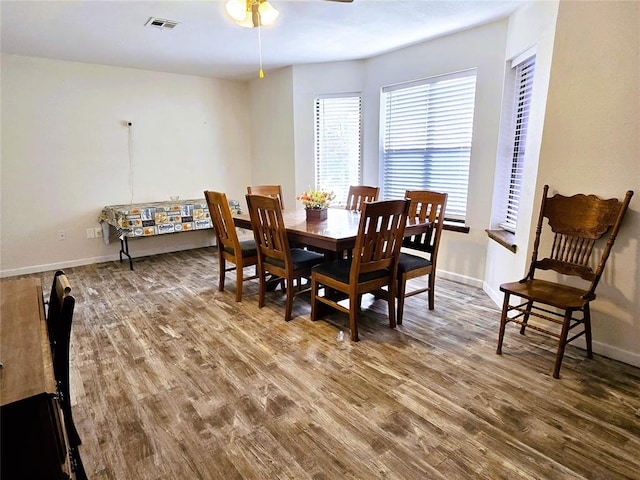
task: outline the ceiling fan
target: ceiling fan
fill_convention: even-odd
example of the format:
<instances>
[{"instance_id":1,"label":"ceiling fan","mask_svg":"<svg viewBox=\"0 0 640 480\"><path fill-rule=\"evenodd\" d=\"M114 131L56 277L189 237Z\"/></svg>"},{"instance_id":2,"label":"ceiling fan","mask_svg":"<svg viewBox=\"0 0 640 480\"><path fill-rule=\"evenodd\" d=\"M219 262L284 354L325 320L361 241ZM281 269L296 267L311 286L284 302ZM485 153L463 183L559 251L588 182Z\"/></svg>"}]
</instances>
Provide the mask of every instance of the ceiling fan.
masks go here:
<instances>
[{"instance_id":1,"label":"ceiling fan","mask_svg":"<svg viewBox=\"0 0 640 480\"><path fill-rule=\"evenodd\" d=\"M248 28L271 25L277 18L279 13L268 0L228 0L225 5L226 11L237 24ZM334 2L349 3L353 2L353 0L324 0Z\"/></svg>"}]
</instances>

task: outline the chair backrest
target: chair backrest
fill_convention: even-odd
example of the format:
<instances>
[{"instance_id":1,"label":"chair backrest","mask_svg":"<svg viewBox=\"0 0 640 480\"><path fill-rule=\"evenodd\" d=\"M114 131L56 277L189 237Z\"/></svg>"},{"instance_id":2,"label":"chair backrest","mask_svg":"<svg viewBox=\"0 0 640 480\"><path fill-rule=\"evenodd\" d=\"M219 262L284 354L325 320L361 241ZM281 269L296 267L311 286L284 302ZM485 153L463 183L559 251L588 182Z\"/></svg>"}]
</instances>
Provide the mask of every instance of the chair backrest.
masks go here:
<instances>
[{"instance_id":1,"label":"chair backrest","mask_svg":"<svg viewBox=\"0 0 640 480\"><path fill-rule=\"evenodd\" d=\"M615 240L634 191L628 191L622 202L615 198L605 200L593 195L577 194L569 197L558 194L548 197L548 185L545 185L536 231L532 257L528 277L533 279L535 270L552 270L564 275L579 277L591 283L588 296L594 297L594 293ZM608 239L598 260L591 259L596 241L604 236L609 231ZM538 259L540 245L542 237L544 244L550 244L548 256ZM543 225L545 217L547 221L543 230Z\"/></svg>"},{"instance_id":2,"label":"chair backrest","mask_svg":"<svg viewBox=\"0 0 640 480\"><path fill-rule=\"evenodd\" d=\"M260 195L251 195L247 194L246 198L257 250L258 250L258 261L261 265L265 258L277 260L284 263L286 269L293 268L291 264L291 256L286 229L283 219L280 204L277 198Z\"/></svg>"},{"instance_id":3,"label":"chair backrest","mask_svg":"<svg viewBox=\"0 0 640 480\"><path fill-rule=\"evenodd\" d=\"M71 329L72 322L75 303L75 299L71 294L71 288L67 277L64 271L60 270L55 272L48 304L47 317L47 325L49 333L49 338L52 348L52 353L54 372L57 381L62 383L64 389L69 387L69 353Z\"/></svg>"},{"instance_id":4,"label":"chair backrest","mask_svg":"<svg viewBox=\"0 0 640 480\"><path fill-rule=\"evenodd\" d=\"M282 185L260 185L256 186L247 186L247 193L251 195L260 195L274 197L278 199L282 210L285 209L282 189Z\"/></svg>"},{"instance_id":5,"label":"chair backrest","mask_svg":"<svg viewBox=\"0 0 640 480\"><path fill-rule=\"evenodd\" d=\"M447 199L447 193L443 193L421 190L407 190L404 197L411 201L408 216L410 218L419 218L420 222L429 222L429 225L423 234L409 236L404 238L403 243L404 247L426 252L430 254L429 261L435 266L443 225Z\"/></svg>"},{"instance_id":6,"label":"chair backrest","mask_svg":"<svg viewBox=\"0 0 640 480\"><path fill-rule=\"evenodd\" d=\"M345 208L348 210L353 210L362 211L364 203L377 201L379 192L379 187L367 186L350 186L348 191L347 200Z\"/></svg>"},{"instance_id":7,"label":"chair backrest","mask_svg":"<svg viewBox=\"0 0 640 480\"><path fill-rule=\"evenodd\" d=\"M217 241L217 246L219 250L233 251L235 256L241 256L241 250L239 241L227 199L226 194L221 192L211 191L204 191L204 195L208 205L209 210L212 220Z\"/></svg>"},{"instance_id":8,"label":"chair backrest","mask_svg":"<svg viewBox=\"0 0 640 480\"><path fill-rule=\"evenodd\" d=\"M392 273L397 267L397 261L401 246L410 203L408 200L388 200L363 204L358 233L353 253L353 259L350 274L350 282L355 283L361 280L363 274L388 268Z\"/></svg>"}]
</instances>

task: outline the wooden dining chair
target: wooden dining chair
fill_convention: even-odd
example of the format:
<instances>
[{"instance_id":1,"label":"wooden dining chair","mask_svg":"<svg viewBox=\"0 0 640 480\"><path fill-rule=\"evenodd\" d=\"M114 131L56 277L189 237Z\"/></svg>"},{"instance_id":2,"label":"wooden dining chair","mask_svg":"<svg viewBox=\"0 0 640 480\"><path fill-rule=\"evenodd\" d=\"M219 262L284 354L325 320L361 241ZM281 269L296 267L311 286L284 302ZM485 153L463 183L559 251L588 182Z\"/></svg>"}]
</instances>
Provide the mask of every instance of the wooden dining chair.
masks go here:
<instances>
[{"instance_id":1,"label":"wooden dining chair","mask_svg":"<svg viewBox=\"0 0 640 480\"><path fill-rule=\"evenodd\" d=\"M70 283L64 271L60 270L55 272L47 306L46 320L51 347L53 368L59 395L59 401L63 414L65 427L70 449L71 466L77 479L86 479L86 474L80 456L78 448L82 443L73 419L70 394L70 377L69 373L70 363L70 347L73 316L75 305L75 299L71 294L71 288Z\"/></svg>"},{"instance_id":2,"label":"wooden dining chair","mask_svg":"<svg viewBox=\"0 0 640 480\"><path fill-rule=\"evenodd\" d=\"M323 254L300 248L290 248L286 228L283 220L281 207L277 198L259 195L246 195L247 203L258 254L258 275L260 280L259 295L259 309L264 306L267 284L274 282L266 276L272 275L285 281L286 298L285 311L285 320L289 321L291 317L294 297L309 290L309 282L303 283L303 279L309 279L311 275L311 270L313 266L323 262L324 258Z\"/></svg>"},{"instance_id":3,"label":"wooden dining chair","mask_svg":"<svg viewBox=\"0 0 640 480\"><path fill-rule=\"evenodd\" d=\"M362 185L354 186L353 185L349 187L345 209L350 210L354 210L361 211L365 202L370 202L377 201L379 192L379 187L367 186L360 186Z\"/></svg>"},{"instance_id":4,"label":"wooden dining chair","mask_svg":"<svg viewBox=\"0 0 640 480\"><path fill-rule=\"evenodd\" d=\"M242 301L243 282L258 278L256 273L245 276L244 269L251 266L257 266L258 258L254 239L239 240L225 193L213 191L203 191L205 196L214 227L219 267L219 280L218 291L224 291L226 272L236 271L236 302ZM227 267L227 262L231 262L233 266Z\"/></svg>"},{"instance_id":5,"label":"wooden dining chair","mask_svg":"<svg viewBox=\"0 0 640 480\"><path fill-rule=\"evenodd\" d=\"M278 198L282 210L285 210L284 199L281 185L260 185L256 186L247 186L247 193L251 195L263 195Z\"/></svg>"},{"instance_id":6,"label":"wooden dining chair","mask_svg":"<svg viewBox=\"0 0 640 480\"><path fill-rule=\"evenodd\" d=\"M388 290L383 296L388 302L390 328L396 328L395 312L396 278L397 263L407 218L409 200L389 200L363 204L357 236L352 258L341 258L317 265L312 270L311 290L312 298L311 320L318 319L320 304L327 305L349 315L351 340L358 341L357 317L359 309L360 297L367 292L385 293L381 288L387 286ZM348 308L337 302L344 299L335 292L340 292L348 296L349 303ZM321 287L324 291L324 295L320 295Z\"/></svg>"},{"instance_id":7,"label":"wooden dining chair","mask_svg":"<svg viewBox=\"0 0 640 480\"><path fill-rule=\"evenodd\" d=\"M436 268L437 258L443 226L447 197L447 193L442 193L429 191L407 190L404 197L410 200L408 218L418 218L421 223L428 223L427 229L423 233L406 237L403 240L404 251L401 251L398 262L398 286L397 290L398 304L397 323L402 325L404 302L407 297L413 296L428 291L428 310L434 310ZM407 281L413 279L427 275L427 285L407 291ZM412 250L418 254L410 253Z\"/></svg>"},{"instance_id":8,"label":"wooden dining chair","mask_svg":"<svg viewBox=\"0 0 640 480\"><path fill-rule=\"evenodd\" d=\"M497 353L501 355L506 323L512 322L520 326L520 332L523 336L527 327L559 339L553 371L553 377L558 379L566 345L580 336L585 335L587 357L592 359L592 343L590 309L590 302L596 298L595 292L632 196L634 192L628 190L622 202L615 198L605 200L593 195L577 194L569 197L558 194L548 198L549 185L545 185L535 235L532 257L527 275L521 281L501 284L500 289L504 294L504 298L500 324ZM539 273L548 269L556 273L554 281L536 278ZM539 258L541 246L549 249L547 257ZM511 305L510 300L513 295L522 299L518 305ZM606 243L596 246L596 241L603 238L608 231ZM568 338L569 332L580 325L582 329ZM590 257L601 248L599 259ZM535 324L529 322L531 316L536 317Z\"/></svg>"}]
</instances>

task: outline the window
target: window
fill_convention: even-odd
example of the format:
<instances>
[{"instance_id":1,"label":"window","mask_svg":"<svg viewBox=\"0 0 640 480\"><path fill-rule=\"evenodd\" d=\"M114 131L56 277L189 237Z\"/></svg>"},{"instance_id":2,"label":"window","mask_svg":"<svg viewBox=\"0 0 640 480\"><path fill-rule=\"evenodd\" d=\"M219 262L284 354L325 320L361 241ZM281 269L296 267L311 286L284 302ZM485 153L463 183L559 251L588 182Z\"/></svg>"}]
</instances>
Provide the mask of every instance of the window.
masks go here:
<instances>
[{"instance_id":1,"label":"window","mask_svg":"<svg viewBox=\"0 0 640 480\"><path fill-rule=\"evenodd\" d=\"M509 171L506 188L506 193L504 197L504 216L499 225L502 229L515 233L517 222L521 191L522 187L524 162L533 82L535 67L535 56L531 56L512 66L515 79L513 103L509 129L511 136L509 142L509 158L504 159L504 163L510 166Z\"/></svg>"},{"instance_id":2,"label":"window","mask_svg":"<svg viewBox=\"0 0 640 480\"><path fill-rule=\"evenodd\" d=\"M424 189L448 193L446 219L465 222L466 212L469 170L475 98L476 70L471 70L383 88L382 94L383 112L382 132L383 164L383 198L403 198L406 189Z\"/></svg>"},{"instance_id":3,"label":"window","mask_svg":"<svg viewBox=\"0 0 640 480\"><path fill-rule=\"evenodd\" d=\"M336 196L334 204L345 204L349 185L360 185L361 173L361 96L357 94L346 94L342 95L327 95L317 96L315 100L315 155L316 183L315 188L334 192Z\"/></svg>"}]
</instances>

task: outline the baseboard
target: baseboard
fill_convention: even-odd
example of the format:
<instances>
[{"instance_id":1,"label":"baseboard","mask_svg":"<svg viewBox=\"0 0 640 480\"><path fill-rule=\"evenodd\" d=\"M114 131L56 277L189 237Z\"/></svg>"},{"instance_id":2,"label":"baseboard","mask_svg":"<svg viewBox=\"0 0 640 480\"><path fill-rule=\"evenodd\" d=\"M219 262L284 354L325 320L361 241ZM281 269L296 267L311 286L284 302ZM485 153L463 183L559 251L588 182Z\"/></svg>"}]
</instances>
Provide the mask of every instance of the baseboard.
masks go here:
<instances>
[{"instance_id":1,"label":"baseboard","mask_svg":"<svg viewBox=\"0 0 640 480\"><path fill-rule=\"evenodd\" d=\"M463 284L479 288L482 288L483 284L481 280L471 277L447 271L443 271L438 269L437 272L437 278L441 278Z\"/></svg>"},{"instance_id":2,"label":"baseboard","mask_svg":"<svg viewBox=\"0 0 640 480\"><path fill-rule=\"evenodd\" d=\"M503 301L504 297L503 293L494 289L489 285L483 281L482 288L498 307L502 308Z\"/></svg>"},{"instance_id":3,"label":"baseboard","mask_svg":"<svg viewBox=\"0 0 640 480\"><path fill-rule=\"evenodd\" d=\"M43 272L53 271L61 269L113 261L119 261L119 253L109 255L72 260L54 263L37 265L16 269L4 270L0 271L0 278L11 277L21 275L25 275ZM180 246L168 245L155 249L151 252L146 252L137 257L133 254L133 259L134 267L137 258L141 258L148 256L198 248L204 248L212 245L204 245L200 243L192 243ZM128 258L124 257L122 264L128 264Z\"/></svg>"},{"instance_id":4,"label":"baseboard","mask_svg":"<svg viewBox=\"0 0 640 480\"><path fill-rule=\"evenodd\" d=\"M599 355L619 361L636 367L640 367L640 353L624 350L614 346L600 342L592 341L593 352Z\"/></svg>"}]
</instances>

